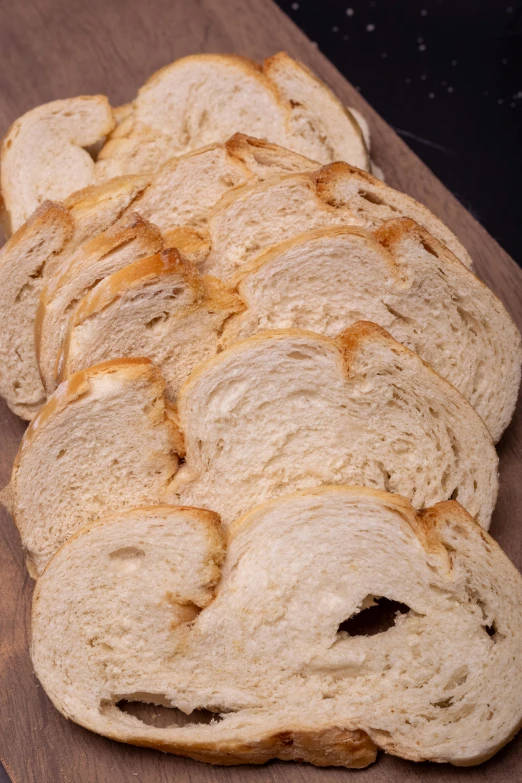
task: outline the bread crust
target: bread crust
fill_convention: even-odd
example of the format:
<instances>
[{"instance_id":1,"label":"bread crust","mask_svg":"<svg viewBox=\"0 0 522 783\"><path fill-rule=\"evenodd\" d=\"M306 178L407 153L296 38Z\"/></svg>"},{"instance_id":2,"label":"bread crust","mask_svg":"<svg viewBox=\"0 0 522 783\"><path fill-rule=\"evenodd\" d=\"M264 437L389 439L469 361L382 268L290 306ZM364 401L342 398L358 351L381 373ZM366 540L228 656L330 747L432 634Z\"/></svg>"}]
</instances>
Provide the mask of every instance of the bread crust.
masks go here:
<instances>
[{"instance_id":1,"label":"bread crust","mask_svg":"<svg viewBox=\"0 0 522 783\"><path fill-rule=\"evenodd\" d=\"M384 194L392 192L397 192L421 214L429 222L434 222L441 233L445 238L445 244L458 244L460 259L468 268L472 268L473 264L471 257L466 249L449 228L426 207L409 195L394 190L368 172L357 168L346 162L340 161L326 165L317 173L316 184L318 196L331 206L340 206L332 189L336 182L348 176L357 180L362 184L368 184Z\"/></svg>"},{"instance_id":2,"label":"bread crust","mask_svg":"<svg viewBox=\"0 0 522 783\"><path fill-rule=\"evenodd\" d=\"M126 737L124 740L115 735L108 735L111 739L187 757L214 765L233 766L244 764L263 764L272 759L287 761L306 762L318 767L338 766L353 769L362 769L375 762L378 748L366 732L360 729L345 727L331 726L315 730L304 728L284 728L274 733L268 733L249 742L230 739L205 743L201 742L188 743L163 741L154 741L138 735Z\"/></svg>"}]
</instances>

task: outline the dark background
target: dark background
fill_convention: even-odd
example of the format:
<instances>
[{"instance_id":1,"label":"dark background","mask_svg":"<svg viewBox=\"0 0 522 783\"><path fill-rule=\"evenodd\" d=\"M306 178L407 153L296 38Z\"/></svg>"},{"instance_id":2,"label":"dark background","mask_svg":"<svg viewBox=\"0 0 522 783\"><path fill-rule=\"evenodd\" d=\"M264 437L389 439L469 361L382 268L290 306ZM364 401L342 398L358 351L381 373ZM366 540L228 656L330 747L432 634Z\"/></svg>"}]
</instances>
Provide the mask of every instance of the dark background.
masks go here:
<instances>
[{"instance_id":1,"label":"dark background","mask_svg":"<svg viewBox=\"0 0 522 783\"><path fill-rule=\"evenodd\" d=\"M522 0L326 0L278 0L279 5L403 138L406 142L511 255L522 266L522 198L520 194L522 169Z\"/></svg>"}]
</instances>

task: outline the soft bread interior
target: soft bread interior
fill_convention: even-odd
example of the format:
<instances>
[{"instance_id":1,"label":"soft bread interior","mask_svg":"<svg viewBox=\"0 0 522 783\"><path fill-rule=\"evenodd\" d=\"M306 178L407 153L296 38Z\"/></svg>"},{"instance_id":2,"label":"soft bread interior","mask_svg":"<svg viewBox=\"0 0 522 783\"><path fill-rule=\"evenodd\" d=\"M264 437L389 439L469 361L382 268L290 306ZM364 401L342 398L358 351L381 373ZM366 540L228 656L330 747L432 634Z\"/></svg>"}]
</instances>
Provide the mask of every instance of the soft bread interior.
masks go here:
<instances>
[{"instance_id":1,"label":"soft bread interior","mask_svg":"<svg viewBox=\"0 0 522 783\"><path fill-rule=\"evenodd\" d=\"M332 227L308 232L271 248L240 269L238 290L247 308L226 323L221 341L224 346L265 329L302 328L334 336L359 319L370 320L386 328L393 337L413 350L462 393L485 421L496 442L512 417L518 393L522 355L520 332L498 298L453 256L448 249L413 221L403 218L385 222L373 236L356 228Z\"/></svg>"},{"instance_id":2,"label":"soft bread interior","mask_svg":"<svg viewBox=\"0 0 522 783\"><path fill-rule=\"evenodd\" d=\"M139 259L148 257L162 248L163 242L159 229L133 213L122 218L102 233L79 246L69 262L65 271L50 278L41 294L35 321L35 338L39 370L47 394L51 394L56 387L59 360L69 321L77 304L90 289L103 278Z\"/></svg>"},{"instance_id":3,"label":"soft bread interior","mask_svg":"<svg viewBox=\"0 0 522 783\"><path fill-rule=\"evenodd\" d=\"M312 170L318 167L315 162L281 147L237 133L224 143L216 143L170 160L153 176L150 185L134 202L129 208L156 225L164 234L177 228L186 226L205 231L208 212L224 194L234 188L251 182L262 181L274 175Z\"/></svg>"},{"instance_id":4,"label":"soft bread interior","mask_svg":"<svg viewBox=\"0 0 522 783\"><path fill-rule=\"evenodd\" d=\"M227 138L238 132L279 144L293 151L324 163L347 157L355 165L368 168L368 154L360 129L333 94L308 71L286 55L281 55L278 61L268 61L265 72L252 61L237 56L200 54L182 58L154 74L140 90L129 113L117 127L100 153L97 163L97 174L102 180L125 173L137 173L156 169L169 158Z\"/></svg>"},{"instance_id":5,"label":"soft bread interior","mask_svg":"<svg viewBox=\"0 0 522 783\"><path fill-rule=\"evenodd\" d=\"M492 755L515 734L522 720L522 669L520 658L522 622L522 578L493 540L454 502L442 503L419 516L403 498L360 488L338 487L300 493L260 506L233 527L217 596L207 607L222 550L203 525L202 512L188 509L137 511L103 520L68 541L55 556L37 584L34 600L32 657L38 677L56 706L70 719L109 737L218 763L263 762L273 757L304 760L323 765L364 766L375 759L375 745L404 758L474 765ZM164 728L148 725L122 708L122 700L172 706L174 725ZM388 601L393 603L385 627L363 617ZM213 712L214 720L202 724L198 710ZM176 725L176 713L188 716Z\"/></svg>"},{"instance_id":6,"label":"soft bread interior","mask_svg":"<svg viewBox=\"0 0 522 783\"><path fill-rule=\"evenodd\" d=\"M45 392L40 377L35 350L34 323L40 297L47 280L65 269L78 246L110 226L148 181L142 177L128 178L124 177L102 186L87 188L72 197L63 205L44 203L0 251L0 391L13 412L25 419L32 419L45 400Z\"/></svg>"},{"instance_id":7,"label":"soft bread interior","mask_svg":"<svg viewBox=\"0 0 522 783\"><path fill-rule=\"evenodd\" d=\"M115 122L111 108L105 96L82 96L75 98L54 101L35 108L25 114L12 125L3 141L1 155L1 190L9 220L11 232L17 230L45 200L62 200L72 193L95 182L95 163L86 148L100 141L113 129Z\"/></svg>"},{"instance_id":8,"label":"soft bread interior","mask_svg":"<svg viewBox=\"0 0 522 783\"><path fill-rule=\"evenodd\" d=\"M372 323L360 322L347 330L336 340L297 330L263 333L232 346L196 369L178 394L178 409L186 446L186 462L169 487L169 496L181 504L212 508L228 523L258 503L294 490L332 483L353 483L395 492L407 496L418 509L454 497L487 528L497 496L497 456L486 426L464 398L413 354Z\"/></svg>"},{"instance_id":9,"label":"soft bread interior","mask_svg":"<svg viewBox=\"0 0 522 783\"><path fill-rule=\"evenodd\" d=\"M267 329L304 328L333 337L358 320L370 320L384 327L398 340L413 350L466 397L487 425L496 442L512 417L518 392L522 354L520 333L500 301L441 243L407 217L385 223L373 235L357 227L329 227L306 232L270 248L242 266L236 276L238 297L215 282L212 296L192 296L190 311L185 300L171 293L178 290L176 271L153 274L148 258L105 279L90 291L70 319L62 378L76 370L116 356L147 356L157 362L166 380L169 397L174 400L182 383L200 362L237 341ZM198 291L208 289L208 278L199 278L194 270L193 280L199 279ZM166 239L183 247L179 230Z\"/></svg>"},{"instance_id":10,"label":"soft bread interior","mask_svg":"<svg viewBox=\"0 0 522 783\"><path fill-rule=\"evenodd\" d=\"M116 510L157 502L177 468L177 455L181 450L179 434L163 398L164 382L148 360L118 360L78 373L59 387L30 425L22 441L13 469L10 487L13 500L11 509L33 572L40 573L50 557L65 539L89 521Z\"/></svg>"},{"instance_id":11,"label":"soft bread interior","mask_svg":"<svg viewBox=\"0 0 522 783\"><path fill-rule=\"evenodd\" d=\"M208 227L212 241L212 248L203 268L205 272L227 281L234 280L241 267L256 255L274 245L311 229L334 225L357 226L370 230L378 229L385 221L401 217L410 217L442 242L467 266L472 266L469 254L451 231L426 208L406 195L386 185L370 175L344 163L334 163L315 172L282 176L260 184L247 186L224 196L209 215Z\"/></svg>"},{"instance_id":12,"label":"soft bread interior","mask_svg":"<svg viewBox=\"0 0 522 783\"><path fill-rule=\"evenodd\" d=\"M170 249L150 258L138 261L105 278L86 295L75 310L65 342L60 368L62 380L78 370L100 362L119 357L146 356L158 366L166 382L166 395L174 402L179 388L196 366L217 353L219 345L219 335L228 316L243 309L239 298L226 290L216 281L199 277L193 268L182 260L176 250Z\"/></svg>"}]
</instances>

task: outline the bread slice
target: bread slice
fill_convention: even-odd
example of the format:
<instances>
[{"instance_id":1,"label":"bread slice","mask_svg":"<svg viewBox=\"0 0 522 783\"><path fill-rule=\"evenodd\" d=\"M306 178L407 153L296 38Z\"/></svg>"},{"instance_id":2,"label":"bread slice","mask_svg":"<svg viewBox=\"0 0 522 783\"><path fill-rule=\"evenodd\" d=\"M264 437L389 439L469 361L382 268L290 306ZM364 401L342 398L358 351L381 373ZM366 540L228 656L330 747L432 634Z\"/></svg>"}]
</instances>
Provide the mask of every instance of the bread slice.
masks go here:
<instances>
[{"instance_id":1,"label":"bread slice","mask_svg":"<svg viewBox=\"0 0 522 783\"><path fill-rule=\"evenodd\" d=\"M209 211L224 194L235 188L252 182L263 181L275 175L315 170L319 164L314 161L276 145L237 133L224 143L216 143L170 160L152 177L149 187L129 206L129 210L137 211L144 218L154 223L164 234L184 226L205 231Z\"/></svg>"},{"instance_id":2,"label":"bread slice","mask_svg":"<svg viewBox=\"0 0 522 783\"><path fill-rule=\"evenodd\" d=\"M386 185L369 174L344 163L335 163L312 173L308 172L274 178L264 183L248 186L225 195L209 215L208 227L212 243L211 251L203 267L203 271L226 281L233 280L242 266L265 249L308 230L334 225L357 226L370 230L378 229L385 221L401 217L408 217L417 222L451 250L466 266L471 267L471 258L455 235L425 207L406 195Z\"/></svg>"},{"instance_id":3,"label":"bread slice","mask_svg":"<svg viewBox=\"0 0 522 783\"><path fill-rule=\"evenodd\" d=\"M484 420L494 440L498 440L512 417L518 393L522 352L520 333L499 299L440 242L407 217L387 222L372 235L358 228L338 227L316 229L274 246L241 268L237 274L238 291L247 308L226 322L220 343L225 346L265 329L304 328L333 337L359 319L371 320L387 329L393 337L413 350L461 392Z\"/></svg>"},{"instance_id":4,"label":"bread slice","mask_svg":"<svg viewBox=\"0 0 522 783\"><path fill-rule=\"evenodd\" d=\"M139 259L145 258L161 250L163 243L159 229L132 212L128 217L123 217L104 232L82 244L70 258L67 268L62 274L55 275L49 279L41 294L35 320L35 337L38 365L45 390L49 395L55 390L59 359L67 330L68 320L77 304L90 289L103 278Z\"/></svg>"},{"instance_id":5,"label":"bread slice","mask_svg":"<svg viewBox=\"0 0 522 783\"><path fill-rule=\"evenodd\" d=\"M73 192L92 184L95 180L95 163L86 148L93 145L112 131L115 125L113 113L106 96L84 96L51 102L31 110L14 122L3 141L0 160L1 166L0 184L7 217L7 230L14 231L22 225L39 205L46 200L62 200Z\"/></svg>"},{"instance_id":6,"label":"bread slice","mask_svg":"<svg viewBox=\"0 0 522 783\"><path fill-rule=\"evenodd\" d=\"M34 338L34 322L40 296L47 278L65 268L77 247L87 238L104 230L113 223L129 203L148 182L145 177L119 178L97 188L88 188L72 197L60 206L50 202L42 205L0 251L0 392L13 412L25 419L31 420L46 399L41 381L36 358Z\"/></svg>"},{"instance_id":7,"label":"bread slice","mask_svg":"<svg viewBox=\"0 0 522 783\"><path fill-rule=\"evenodd\" d=\"M485 424L461 394L431 370L418 356L392 339L388 333L373 323L359 322L334 339L295 329L263 333L232 346L196 369L178 394L178 411L185 440L186 461L170 485L166 501L216 510L226 525L260 502L286 493L323 484L349 483L384 489L406 496L419 510L449 497L457 500L487 529L498 491L497 456Z\"/></svg>"},{"instance_id":8,"label":"bread slice","mask_svg":"<svg viewBox=\"0 0 522 783\"><path fill-rule=\"evenodd\" d=\"M19 281L25 292L22 324L15 307L5 302L5 317L15 334L23 335L24 362L29 366L33 385L28 384L7 366L5 370L7 389L21 383L20 399L44 399L37 368L32 327L44 279L59 277L75 259L79 246L101 234L122 216L132 220L135 211L158 226L164 234L166 244L178 248L183 255L200 265L208 253L209 247L205 229L208 211L220 197L238 184L270 178L274 174L316 169L316 163L279 147L237 134L223 144L218 144L170 162L153 178L135 175L118 177L103 185L91 186L69 197L64 203L73 222L72 234L59 253L51 242L47 251L46 238L47 225L44 213L31 229L31 235L40 244L38 257L43 259L37 270L42 279L37 288L33 285L34 271L34 257L20 258L20 253L5 249L1 263L0 278L5 278L8 291L12 289L11 277ZM31 408L17 407L16 413L30 419L38 408L39 403ZM13 342L7 339L4 343L0 334L0 353L13 354ZM8 361L17 366L18 358L14 353Z\"/></svg>"},{"instance_id":9,"label":"bread slice","mask_svg":"<svg viewBox=\"0 0 522 783\"><path fill-rule=\"evenodd\" d=\"M215 292L210 296L193 295L187 310L185 300L171 295L172 288L179 289L179 268L175 253L172 264L162 266L159 259L141 261L105 279L86 295L70 322L61 369L61 379L82 368L116 356L148 356L160 367L166 381L168 398L174 400L183 381L197 364L235 342L268 329L291 328L307 329L333 337L362 317L379 324L415 352L460 391L483 418L494 440L498 440L511 418L517 400L522 352L520 334L500 301L439 242L411 220L404 218L386 222L374 235L355 227L335 227L312 230L273 247L242 267L237 276L239 297L214 283ZM208 289L208 278L199 278L192 272L193 291Z\"/></svg>"},{"instance_id":10,"label":"bread slice","mask_svg":"<svg viewBox=\"0 0 522 783\"><path fill-rule=\"evenodd\" d=\"M42 267L52 254L60 252L70 239L73 232L73 222L66 208L47 202L37 209L29 221L16 232L0 251L0 392L13 412L22 418L31 419L45 400L45 394L39 374L34 351L34 316L37 302L44 285Z\"/></svg>"},{"instance_id":11,"label":"bread slice","mask_svg":"<svg viewBox=\"0 0 522 783\"><path fill-rule=\"evenodd\" d=\"M192 266L183 261L176 250L170 249L151 257L140 260L108 276L99 283L81 300L71 319L59 368L59 380L63 380L76 371L103 361L119 357L146 356L155 362L166 382L166 396L174 402L179 389L194 367L218 352L220 332L229 316L243 309L240 299L213 279L200 277Z\"/></svg>"},{"instance_id":12,"label":"bread slice","mask_svg":"<svg viewBox=\"0 0 522 783\"><path fill-rule=\"evenodd\" d=\"M306 761L321 766L363 767L375 760L377 748L410 760L470 765L485 761L514 736L522 721L522 578L496 543L454 502L441 503L419 514L401 497L358 487L330 487L294 494L260 506L233 526L216 598L209 603L223 546L201 511L188 509L137 510L105 519L81 531L59 550L36 585L32 619L32 658L37 675L56 707L68 718L107 737L220 764L262 763L271 758ZM170 706L170 725L162 728L136 718L133 702ZM380 614L388 603L387 624L377 625L371 614Z\"/></svg>"},{"instance_id":13,"label":"bread slice","mask_svg":"<svg viewBox=\"0 0 522 783\"><path fill-rule=\"evenodd\" d=\"M108 362L78 373L59 387L27 429L14 464L10 485L3 493L2 500L9 508L19 529L32 576L41 572L48 560L65 539L89 521L109 513L135 506L157 503L177 468L177 454L182 452L182 444L174 416L164 402L164 383L157 369L146 359Z\"/></svg>"},{"instance_id":14,"label":"bread slice","mask_svg":"<svg viewBox=\"0 0 522 783\"><path fill-rule=\"evenodd\" d=\"M266 62L263 68L243 57L215 54L201 54L184 57L165 67L152 76L140 90L132 105L132 111L120 122L99 154L97 162L97 174L101 181L123 174L155 171L169 158L218 141L224 141L237 131L284 146L293 151L324 163L347 159L354 165L368 169L369 159L362 133L356 121L324 84L304 67L281 52Z\"/></svg>"}]
</instances>

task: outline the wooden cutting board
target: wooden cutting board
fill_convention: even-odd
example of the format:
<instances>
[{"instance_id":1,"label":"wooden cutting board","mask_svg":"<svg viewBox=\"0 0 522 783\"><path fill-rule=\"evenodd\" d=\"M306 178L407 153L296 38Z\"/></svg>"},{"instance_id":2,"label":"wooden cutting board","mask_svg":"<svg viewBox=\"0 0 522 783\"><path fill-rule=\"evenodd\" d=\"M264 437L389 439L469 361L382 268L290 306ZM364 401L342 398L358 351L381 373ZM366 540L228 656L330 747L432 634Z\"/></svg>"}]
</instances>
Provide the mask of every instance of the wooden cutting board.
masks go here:
<instances>
[{"instance_id":1,"label":"wooden cutting board","mask_svg":"<svg viewBox=\"0 0 522 783\"><path fill-rule=\"evenodd\" d=\"M522 271L308 40L270 0L22 0L0 0L0 135L21 114L41 102L81 94L108 93L113 106L126 102L153 71L179 57L194 52L237 52L259 60L282 49L306 63L333 88L342 101L361 110L370 123L374 159L383 168L388 182L426 204L453 229L471 253L479 275L497 292L522 328ZM272 783L277 781L331 783L352 777L363 783L392 783L396 781L509 782L522 781L522 734L487 764L467 770L432 764L416 765L382 755L376 764L361 773L337 769L317 769L304 764L272 762L262 767L220 768L112 742L68 722L53 708L32 673L28 651L32 583L25 570L19 538L9 517L3 511L0 520L0 757L14 783L168 783L186 781L192 783ZM514 420L500 445L501 490L491 531L515 563L522 568L522 418L520 405ZM6 483L25 426L0 402L0 487Z\"/></svg>"}]
</instances>

